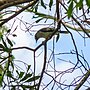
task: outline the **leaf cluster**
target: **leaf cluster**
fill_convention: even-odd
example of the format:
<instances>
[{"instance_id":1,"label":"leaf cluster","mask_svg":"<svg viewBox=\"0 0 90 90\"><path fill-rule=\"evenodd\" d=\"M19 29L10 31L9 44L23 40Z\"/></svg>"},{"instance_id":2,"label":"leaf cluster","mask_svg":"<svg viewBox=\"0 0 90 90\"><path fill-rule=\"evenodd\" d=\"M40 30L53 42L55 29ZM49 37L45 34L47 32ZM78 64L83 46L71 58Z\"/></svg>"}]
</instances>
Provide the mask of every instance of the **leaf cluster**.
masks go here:
<instances>
[{"instance_id":1,"label":"leaf cluster","mask_svg":"<svg viewBox=\"0 0 90 90\"><path fill-rule=\"evenodd\" d=\"M86 1L84 2L84 0L79 0L80 1L74 0L69 0L68 3L69 5L67 11L68 18L70 18L72 16L74 9L76 9L78 13L78 8L79 10L83 9L83 5L85 5L82 3L87 3L86 4L86 5L88 8L89 10L90 8L90 0L85 0ZM75 7L74 8L74 6L75 6Z\"/></svg>"}]
</instances>

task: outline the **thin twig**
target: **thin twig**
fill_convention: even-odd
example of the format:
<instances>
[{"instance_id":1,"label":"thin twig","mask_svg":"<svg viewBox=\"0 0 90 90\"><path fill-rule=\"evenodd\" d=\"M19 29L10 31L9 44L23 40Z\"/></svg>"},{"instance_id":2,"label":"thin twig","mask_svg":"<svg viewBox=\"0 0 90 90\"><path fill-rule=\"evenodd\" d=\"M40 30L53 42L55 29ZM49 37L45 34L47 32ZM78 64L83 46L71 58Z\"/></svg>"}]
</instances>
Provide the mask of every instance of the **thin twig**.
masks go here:
<instances>
[{"instance_id":1,"label":"thin twig","mask_svg":"<svg viewBox=\"0 0 90 90\"><path fill-rule=\"evenodd\" d=\"M46 65L47 53L47 42L45 42L44 47L44 62L41 74L39 82L37 89L38 90L39 90L43 76L45 69Z\"/></svg>"}]
</instances>

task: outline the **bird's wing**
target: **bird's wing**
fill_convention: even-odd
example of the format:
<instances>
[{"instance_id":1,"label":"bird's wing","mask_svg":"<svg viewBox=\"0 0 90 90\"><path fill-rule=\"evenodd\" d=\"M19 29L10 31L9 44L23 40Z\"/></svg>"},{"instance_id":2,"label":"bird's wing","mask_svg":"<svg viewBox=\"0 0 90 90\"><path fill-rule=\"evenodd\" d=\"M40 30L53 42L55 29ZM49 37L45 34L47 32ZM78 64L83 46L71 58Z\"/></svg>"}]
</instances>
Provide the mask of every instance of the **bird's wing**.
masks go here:
<instances>
[{"instance_id":1,"label":"bird's wing","mask_svg":"<svg viewBox=\"0 0 90 90\"><path fill-rule=\"evenodd\" d=\"M55 30L52 28L43 28L38 31L45 32L53 32Z\"/></svg>"}]
</instances>

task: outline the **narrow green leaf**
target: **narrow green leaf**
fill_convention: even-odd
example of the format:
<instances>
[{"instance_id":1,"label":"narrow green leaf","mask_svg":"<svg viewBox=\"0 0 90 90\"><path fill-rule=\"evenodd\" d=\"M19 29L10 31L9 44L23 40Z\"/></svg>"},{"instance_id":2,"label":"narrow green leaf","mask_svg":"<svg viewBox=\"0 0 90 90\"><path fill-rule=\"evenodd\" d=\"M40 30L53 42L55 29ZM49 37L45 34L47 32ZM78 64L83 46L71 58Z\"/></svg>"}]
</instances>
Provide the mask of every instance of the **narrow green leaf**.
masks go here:
<instances>
[{"instance_id":1,"label":"narrow green leaf","mask_svg":"<svg viewBox=\"0 0 90 90\"><path fill-rule=\"evenodd\" d=\"M40 78L40 76L36 76L31 78L27 80L25 81L27 82L31 82Z\"/></svg>"},{"instance_id":2,"label":"narrow green leaf","mask_svg":"<svg viewBox=\"0 0 90 90\"><path fill-rule=\"evenodd\" d=\"M10 79L16 80L16 78L14 78L12 73L10 73L12 72L8 70L6 75L8 76L6 77L12 78Z\"/></svg>"},{"instance_id":3,"label":"narrow green leaf","mask_svg":"<svg viewBox=\"0 0 90 90\"><path fill-rule=\"evenodd\" d=\"M90 0L86 0L86 3L89 8L90 8Z\"/></svg>"},{"instance_id":4,"label":"narrow green leaf","mask_svg":"<svg viewBox=\"0 0 90 90\"><path fill-rule=\"evenodd\" d=\"M41 18L35 21L37 23L43 19L44 18Z\"/></svg>"},{"instance_id":5,"label":"narrow green leaf","mask_svg":"<svg viewBox=\"0 0 90 90\"><path fill-rule=\"evenodd\" d=\"M5 62L4 70L7 70L8 68L8 61Z\"/></svg>"},{"instance_id":6,"label":"narrow green leaf","mask_svg":"<svg viewBox=\"0 0 90 90\"><path fill-rule=\"evenodd\" d=\"M50 0L49 5L50 11L53 4L53 0Z\"/></svg>"},{"instance_id":7,"label":"narrow green leaf","mask_svg":"<svg viewBox=\"0 0 90 90\"><path fill-rule=\"evenodd\" d=\"M0 65L0 75L2 75L2 73L4 70L1 64Z\"/></svg>"},{"instance_id":8,"label":"narrow green leaf","mask_svg":"<svg viewBox=\"0 0 90 90\"><path fill-rule=\"evenodd\" d=\"M0 48L2 49L6 48L1 44L0 43Z\"/></svg>"},{"instance_id":9,"label":"narrow green leaf","mask_svg":"<svg viewBox=\"0 0 90 90\"><path fill-rule=\"evenodd\" d=\"M28 72L31 66L32 65L28 65L27 72Z\"/></svg>"},{"instance_id":10,"label":"narrow green leaf","mask_svg":"<svg viewBox=\"0 0 90 90\"><path fill-rule=\"evenodd\" d=\"M73 1L72 1L69 6L67 11L68 17L69 19L72 15L73 7Z\"/></svg>"},{"instance_id":11,"label":"narrow green leaf","mask_svg":"<svg viewBox=\"0 0 90 90\"><path fill-rule=\"evenodd\" d=\"M3 76L1 74L0 76L0 87L2 87L3 80Z\"/></svg>"},{"instance_id":12,"label":"narrow green leaf","mask_svg":"<svg viewBox=\"0 0 90 90\"><path fill-rule=\"evenodd\" d=\"M20 78L22 78L25 72L20 72L19 77Z\"/></svg>"},{"instance_id":13,"label":"narrow green leaf","mask_svg":"<svg viewBox=\"0 0 90 90\"><path fill-rule=\"evenodd\" d=\"M11 56L10 59L11 57L11 66L14 71L14 65L12 61L13 60Z\"/></svg>"},{"instance_id":14,"label":"narrow green leaf","mask_svg":"<svg viewBox=\"0 0 90 90\"><path fill-rule=\"evenodd\" d=\"M11 71L7 71L7 76L11 78L12 78L12 76Z\"/></svg>"},{"instance_id":15,"label":"narrow green leaf","mask_svg":"<svg viewBox=\"0 0 90 90\"><path fill-rule=\"evenodd\" d=\"M45 8L46 10L46 7L43 1L44 0L41 0L41 6Z\"/></svg>"},{"instance_id":16,"label":"narrow green leaf","mask_svg":"<svg viewBox=\"0 0 90 90\"><path fill-rule=\"evenodd\" d=\"M83 0L80 0L77 4L76 8L77 7L79 7L79 10L83 8Z\"/></svg>"},{"instance_id":17,"label":"narrow green leaf","mask_svg":"<svg viewBox=\"0 0 90 90\"><path fill-rule=\"evenodd\" d=\"M13 45L10 39L8 37L7 40L8 42L12 47Z\"/></svg>"},{"instance_id":18,"label":"narrow green leaf","mask_svg":"<svg viewBox=\"0 0 90 90\"><path fill-rule=\"evenodd\" d=\"M21 87L25 89L26 90L26 89L35 90L34 87L38 85L37 84L35 85L21 85Z\"/></svg>"},{"instance_id":19,"label":"narrow green leaf","mask_svg":"<svg viewBox=\"0 0 90 90\"><path fill-rule=\"evenodd\" d=\"M79 3L79 5L82 9L83 5L83 0L80 0ZM90 1L90 0L89 0L89 1Z\"/></svg>"},{"instance_id":20,"label":"narrow green leaf","mask_svg":"<svg viewBox=\"0 0 90 90\"><path fill-rule=\"evenodd\" d=\"M24 81L32 76L33 75L29 73L25 75L20 81Z\"/></svg>"},{"instance_id":21,"label":"narrow green leaf","mask_svg":"<svg viewBox=\"0 0 90 90\"><path fill-rule=\"evenodd\" d=\"M7 48L7 45L3 38L3 36L1 36L2 43L3 43L6 48Z\"/></svg>"}]
</instances>

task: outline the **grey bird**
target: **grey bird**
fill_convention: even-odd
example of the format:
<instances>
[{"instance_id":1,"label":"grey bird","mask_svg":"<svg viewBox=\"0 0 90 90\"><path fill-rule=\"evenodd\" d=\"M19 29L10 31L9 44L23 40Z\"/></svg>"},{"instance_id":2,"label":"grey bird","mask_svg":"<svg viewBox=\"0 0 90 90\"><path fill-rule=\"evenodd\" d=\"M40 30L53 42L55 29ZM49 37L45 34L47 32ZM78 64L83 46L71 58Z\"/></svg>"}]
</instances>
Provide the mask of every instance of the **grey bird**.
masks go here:
<instances>
[{"instance_id":1,"label":"grey bird","mask_svg":"<svg viewBox=\"0 0 90 90\"><path fill-rule=\"evenodd\" d=\"M38 39L43 38L47 39L47 38L51 36L56 29L55 28L45 27L47 28L42 28L36 32L38 33L35 34L35 39L37 43ZM58 31L53 35L59 35L57 34L62 33L67 34L69 32L65 31Z\"/></svg>"}]
</instances>

